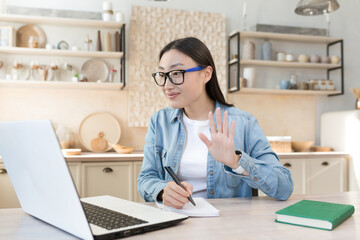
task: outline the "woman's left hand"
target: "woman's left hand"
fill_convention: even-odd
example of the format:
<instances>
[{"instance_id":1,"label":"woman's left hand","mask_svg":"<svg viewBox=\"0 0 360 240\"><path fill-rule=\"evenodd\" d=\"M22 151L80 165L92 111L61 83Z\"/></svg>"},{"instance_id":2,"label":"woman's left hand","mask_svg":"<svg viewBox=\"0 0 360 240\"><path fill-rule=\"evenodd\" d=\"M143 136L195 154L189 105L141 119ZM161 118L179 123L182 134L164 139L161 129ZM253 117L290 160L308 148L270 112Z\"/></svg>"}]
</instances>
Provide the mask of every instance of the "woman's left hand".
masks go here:
<instances>
[{"instance_id":1,"label":"woman's left hand","mask_svg":"<svg viewBox=\"0 0 360 240\"><path fill-rule=\"evenodd\" d=\"M202 133L198 133L200 138L206 145L210 153L215 160L220 162L228 166L233 169L235 169L239 167L238 161L239 159L235 153L234 144L235 121L231 121L230 132L229 134L228 115L227 111L224 112L224 122L222 122L220 108L216 108L216 119L217 129L213 118L213 114L210 110L209 115L209 120L212 142Z\"/></svg>"}]
</instances>

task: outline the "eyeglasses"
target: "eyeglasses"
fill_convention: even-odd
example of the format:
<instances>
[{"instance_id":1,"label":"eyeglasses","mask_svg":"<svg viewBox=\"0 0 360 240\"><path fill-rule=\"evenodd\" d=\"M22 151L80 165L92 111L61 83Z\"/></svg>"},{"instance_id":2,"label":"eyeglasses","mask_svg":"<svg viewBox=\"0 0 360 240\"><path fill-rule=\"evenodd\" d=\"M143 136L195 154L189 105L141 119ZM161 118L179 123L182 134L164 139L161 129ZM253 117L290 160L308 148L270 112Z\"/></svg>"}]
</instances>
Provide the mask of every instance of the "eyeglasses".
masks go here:
<instances>
[{"instance_id":1,"label":"eyeglasses","mask_svg":"<svg viewBox=\"0 0 360 240\"><path fill-rule=\"evenodd\" d=\"M158 86L164 86L166 82L167 77L173 85L181 85L184 81L184 74L187 72L193 72L202 70L205 67L198 66L196 67L184 70L173 70L165 73L163 72L157 72L152 74L152 76Z\"/></svg>"}]
</instances>

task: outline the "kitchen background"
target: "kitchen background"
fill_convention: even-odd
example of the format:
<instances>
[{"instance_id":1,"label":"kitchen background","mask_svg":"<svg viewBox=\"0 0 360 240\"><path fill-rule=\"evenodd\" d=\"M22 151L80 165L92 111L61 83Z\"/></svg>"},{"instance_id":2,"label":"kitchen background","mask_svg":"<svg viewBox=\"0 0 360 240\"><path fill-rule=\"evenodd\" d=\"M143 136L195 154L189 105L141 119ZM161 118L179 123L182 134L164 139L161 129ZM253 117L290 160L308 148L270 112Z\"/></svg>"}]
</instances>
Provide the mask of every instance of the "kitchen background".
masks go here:
<instances>
[{"instance_id":1,"label":"kitchen background","mask_svg":"<svg viewBox=\"0 0 360 240\"><path fill-rule=\"evenodd\" d=\"M345 94L333 97L323 96L299 95L233 94L227 94L228 100L240 108L250 112L257 117L267 136L292 136L294 141L315 140L318 145L320 141L320 117L323 112L354 109L355 99L350 91L350 87L356 87L360 70L356 65L360 53L358 46L359 42L360 30L356 23L359 18L357 12L360 7L360 1L339 1L340 9L330 14L330 36L344 38L345 88ZM138 150L142 150L147 127L128 127L129 103L129 94L127 86L124 90L116 90L49 88L4 86L0 86L0 121L47 118L60 125L65 126L76 132L82 120L88 115L95 112L108 112L116 116L120 123L122 132L120 144L134 147ZM242 15L245 0L228 0L224 1L210 0L174 0L167 2L156 2L145 0L123 0L121 1L112 1L113 10L123 12L125 16L127 39L126 49L127 54L125 60L129 70L130 43L129 36L131 9L133 5L160 7L193 11L220 13L226 15L226 35L235 30L242 30L243 26ZM247 28L254 31L253 26L258 23L304 27L327 28L325 16L308 17L296 15L294 11L298 0L287 1L283 0L252 0L247 2ZM102 0L87 1L83 0L73 1L68 0L58 1L51 1L39 0L35 1L15 0L2 1L2 8L8 6L98 12L102 11ZM50 33L52 39L67 39L74 42L83 42L85 35L67 34L62 31L55 31ZM266 75L273 76L280 80L289 78L291 71L280 69L266 68ZM291 45L295 52L302 53L302 45L297 46ZM304 80L301 73L297 73L300 80ZM125 81L132 82L128 74ZM257 56L259 53L260 46L257 46ZM95 40L95 36L91 37Z\"/></svg>"}]
</instances>

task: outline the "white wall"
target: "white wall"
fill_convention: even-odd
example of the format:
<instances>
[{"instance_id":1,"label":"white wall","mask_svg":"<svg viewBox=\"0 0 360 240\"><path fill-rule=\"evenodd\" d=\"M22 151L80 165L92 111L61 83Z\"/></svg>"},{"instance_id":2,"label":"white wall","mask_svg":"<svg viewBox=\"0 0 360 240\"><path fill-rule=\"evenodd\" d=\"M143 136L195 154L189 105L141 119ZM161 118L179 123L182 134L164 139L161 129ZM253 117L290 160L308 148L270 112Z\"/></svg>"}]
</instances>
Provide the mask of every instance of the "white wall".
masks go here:
<instances>
[{"instance_id":1,"label":"white wall","mask_svg":"<svg viewBox=\"0 0 360 240\"><path fill-rule=\"evenodd\" d=\"M357 66L360 53L359 43L360 29L356 22L360 21L360 16L358 12L360 9L360 0L338 0L340 4L340 10L330 14L331 26L331 36L344 38L345 88L345 95L334 97L318 97L317 108L317 125L319 124L320 114L324 112L333 111L354 109L355 99L348 88L353 87L359 87L360 68ZM298 16L293 12L298 0L247 0L247 23L249 29L257 23L275 24L281 25L326 28L325 16L308 17ZM227 18L227 31L230 32L235 29L242 30L242 9L244 0L173 0L169 2L154 2L146 0L122 0L120 1L113 1L113 10L120 10L124 12L128 23L131 12L131 5L153 6L210 12L216 12L226 14ZM102 7L102 0L79 0L75 1L71 0L52 1L44 0L6 0L6 4L16 6L46 8L50 8L87 11L101 11ZM317 128L317 141L319 144L319 128ZM288 73L283 76L286 77Z\"/></svg>"}]
</instances>

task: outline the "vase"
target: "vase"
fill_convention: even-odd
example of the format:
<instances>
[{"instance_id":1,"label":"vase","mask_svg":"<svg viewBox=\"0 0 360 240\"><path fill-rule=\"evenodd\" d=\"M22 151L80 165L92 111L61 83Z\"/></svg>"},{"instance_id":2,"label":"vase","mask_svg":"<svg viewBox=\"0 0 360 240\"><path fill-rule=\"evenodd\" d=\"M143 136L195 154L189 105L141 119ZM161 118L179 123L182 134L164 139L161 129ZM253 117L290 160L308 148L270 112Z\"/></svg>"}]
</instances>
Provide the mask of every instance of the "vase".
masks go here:
<instances>
[{"instance_id":1,"label":"vase","mask_svg":"<svg viewBox=\"0 0 360 240\"><path fill-rule=\"evenodd\" d=\"M268 40L266 39L262 45L262 60L266 60L268 61L272 60L272 43Z\"/></svg>"},{"instance_id":2,"label":"vase","mask_svg":"<svg viewBox=\"0 0 360 240\"><path fill-rule=\"evenodd\" d=\"M254 87L255 75L255 68L253 67L244 67L243 70L243 78L247 79L246 80L246 85L248 88L252 88Z\"/></svg>"},{"instance_id":3,"label":"vase","mask_svg":"<svg viewBox=\"0 0 360 240\"><path fill-rule=\"evenodd\" d=\"M243 51L243 59L255 59L255 45L252 41L246 40L245 42L244 40Z\"/></svg>"}]
</instances>

